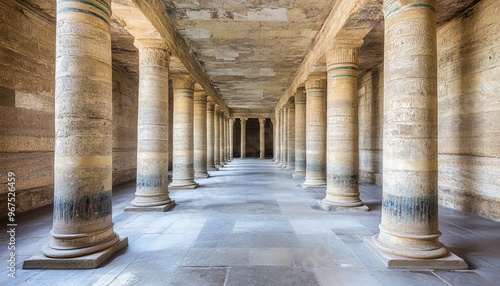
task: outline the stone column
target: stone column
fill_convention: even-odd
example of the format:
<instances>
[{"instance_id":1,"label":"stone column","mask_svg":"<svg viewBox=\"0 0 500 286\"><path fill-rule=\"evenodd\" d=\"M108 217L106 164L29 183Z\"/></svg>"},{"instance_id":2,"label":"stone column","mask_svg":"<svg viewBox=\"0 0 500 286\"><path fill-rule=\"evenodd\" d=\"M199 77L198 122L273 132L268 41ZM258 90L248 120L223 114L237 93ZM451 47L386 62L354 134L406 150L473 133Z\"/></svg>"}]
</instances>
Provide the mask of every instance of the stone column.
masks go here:
<instances>
[{"instance_id":1,"label":"stone column","mask_svg":"<svg viewBox=\"0 0 500 286\"><path fill-rule=\"evenodd\" d=\"M305 90L302 86L295 92L295 171L292 177L295 178L304 178L306 171L306 99Z\"/></svg>"},{"instance_id":2,"label":"stone column","mask_svg":"<svg viewBox=\"0 0 500 286\"><path fill-rule=\"evenodd\" d=\"M127 238L120 238L114 230L112 218L112 81L110 21L110 0L101 1L88 0L97 9L92 13L81 13L80 10L88 9L89 5L79 2L58 2L56 51L55 130L54 185L54 207L52 237L50 244L43 252L48 257L58 259L50 259L38 256L24 261L24 268L67 268L68 263L75 268L94 268L101 265L127 245ZM92 256L85 256L98 252Z\"/></svg>"},{"instance_id":3,"label":"stone column","mask_svg":"<svg viewBox=\"0 0 500 286\"><path fill-rule=\"evenodd\" d=\"M367 211L368 209L360 199L359 187L358 123L358 99L357 76L359 47L363 44L363 40L337 40L332 44L332 48L326 54L328 77L327 86L328 90L327 99L327 184L326 197L319 203L324 210L358 210Z\"/></svg>"},{"instance_id":4,"label":"stone column","mask_svg":"<svg viewBox=\"0 0 500 286\"><path fill-rule=\"evenodd\" d=\"M275 113L276 119L276 132L275 137L276 135L275 150L275 163L278 164L280 163L281 159L281 111L279 111L276 115Z\"/></svg>"},{"instance_id":5,"label":"stone column","mask_svg":"<svg viewBox=\"0 0 500 286\"><path fill-rule=\"evenodd\" d=\"M168 97L169 95L168 112L168 155L169 161L168 170L172 170L173 160L172 161L173 155L173 104L173 85L171 79L169 81Z\"/></svg>"},{"instance_id":6,"label":"stone column","mask_svg":"<svg viewBox=\"0 0 500 286\"><path fill-rule=\"evenodd\" d=\"M288 126L287 133L287 169L290 170L295 170L295 107L294 98L290 98L287 105L288 110L287 119Z\"/></svg>"},{"instance_id":7,"label":"stone column","mask_svg":"<svg viewBox=\"0 0 500 286\"><path fill-rule=\"evenodd\" d=\"M266 119L264 118L259 118L260 130L260 138L259 136L260 142L260 159L264 159L265 157L265 125Z\"/></svg>"},{"instance_id":8,"label":"stone column","mask_svg":"<svg viewBox=\"0 0 500 286\"><path fill-rule=\"evenodd\" d=\"M272 127L271 129L273 133L272 132L273 144L273 158L272 160L274 161L276 157L276 131L275 122L276 122L274 118L270 118Z\"/></svg>"},{"instance_id":9,"label":"stone column","mask_svg":"<svg viewBox=\"0 0 500 286\"><path fill-rule=\"evenodd\" d=\"M230 160L232 160L234 155L234 145L233 147L234 141L234 118L230 118L229 123L229 136L230 140L229 144L230 154L229 153Z\"/></svg>"},{"instance_id":10,"label":"stone column","mask_svg":"<svg viewBox=\"0 0 500 286\"><path fill-rule=\"evenodd\" d=\"M241 158L245 158L246 156L246 124L247 118L240 118L241 128Z\"/></svg>"},{"instance_id":11,"label":"stone column","mask_svg":"<svg viewBox=\"0 0 500 286\"><path fill-rule=\"evenodd\" d=\"M305 83L306 93L306 153L306 173L305 182L301 184L303 188L314 187L324 187L326 184L326 81L323 74L309 76Z\"/></svg>"},{"instance_id":12,"label":"stone column","mask_svg":"<svg viewBox=\"0 0 500 286\"><path fill-rule=\"evenodd\" d=\"M207 170L207 95L197 83L197 89L194 94L194 138L193 136L194 144L194 173L196 178L205 178L209 177Z\"/></svg>"},{"instance_id":13,"label":"stone column","mask_svg":"<svg viewBox=\"0 0 500 286\"><path fill-rule=\"evenodd\" d=\"M225 159L225 130L224 125L225 125L224 121L225 121L224 113L221 109L219 121L220 139L219 142L220 153L219 151L219 158L220 164L222 167L226 164Z\"/></svg>"},{"instance_id":14,"label":"stone column","mask_svg":"<svg viewBox=\"0 0 500 286\"><path fill-rule=\"evenodd\" d=\"M467 267L464 261L453 255L449 256L448 249L438 240L441 234L438 228L438 185L437 94L436 7L436 0L404 1L392 1L385 1L384 106L384 133L383 144L384 150L382 214L379 234L373 237L372 242L390 267L413 268L430 268L463 269Z\"/></svg>"},{"instance_id":15,"label":"stone column","mask_svg":"<svg viewBox=\"0 0 500 286\"><path fill-rule=\"evenodd\" d=\"M207 169L208 171L219 170L215 167L214 162L214 113L215 105L213 101L209 100L207 103Z\"/></svg>"},{"instance_id":16,"label":"stone column","mask_svg":"<svg viewBox=\"0 0 500 286\"><path fill-rule=\"evenodd\" d=\"M228 140L229 142L228 129L228 118L227 113L224 117L224 162L227 164L229 161L228 152L229 154L229 147Z\"/></svg>"},{"instance_id":17,"label":"stone column","mask_svg":"<svg viewBox=\"0 0 500 286\"><path fill-rule=\"evenodd\" d=\"M287 104L285 104L282 109L282 115L281 113L282 123L282 133L281 138L282 136L281 145L281 166L284 168L288 167L287 166L287 156L288 152L287 147L288 141L287 143L288 131L288 109Z\"/></svg>"},{"instance_id":18,"label":"stone column","mask_svg":"<svg viewBox=\"0 0 500 286\"><path fill-rule=\"evenodd\" d=\"M220 112L220 107L216 104L215 104L214 125L214 164L216 168L221 168L222 166L220 160Z\"/></svg>"},{"instance_id":19,"label":"stone column","mask_svg":"<svg viewBox=\"0 0 500 286\"><path fill-rule=\"evenodd\" d=\"M173 141L173 170L172 181L170 185L171 188L185 189L188 188L197 188L198 184L194 180L194 144L193 140L194 100L194 82L190 75L184 74L177 74L172 76L174 93Z\"/></svg>"},{"instance_id":20,"label":"stone column","mask_svg":"<svg viewBox=\"0 0 500 286\"><path fill-rule=\"evenodd\" d=\"M173 207L175 203L169 198L168 185L168 111L169 97L168 99L169 61L170 54L163 40L136 40L135 45L139 50L139 84L138 117L137 167L136 186L135 198L131 202L132 207L127 207L124 211L166 211Z\"/></svg>"}]
</instances>

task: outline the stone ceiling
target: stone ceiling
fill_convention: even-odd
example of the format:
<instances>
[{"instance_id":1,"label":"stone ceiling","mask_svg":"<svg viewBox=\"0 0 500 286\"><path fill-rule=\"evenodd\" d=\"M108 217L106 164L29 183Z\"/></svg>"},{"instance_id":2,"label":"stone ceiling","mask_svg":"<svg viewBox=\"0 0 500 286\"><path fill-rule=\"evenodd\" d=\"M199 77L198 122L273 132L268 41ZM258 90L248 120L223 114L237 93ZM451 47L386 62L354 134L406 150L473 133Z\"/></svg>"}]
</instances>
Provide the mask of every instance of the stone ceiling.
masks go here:
<instances>
[{"instance_id":1,"label":"stone ceiling","mask_svg":"<svg viewBox=\"0 0 500 286\"><path fill-rule=\"evenodd\" d=\"M335 0L248 0L156 0L162 2L175 26L188 43L192 53L202 66L220 96L233 111L272 111L296 75L297 71L310 51L316 36L335 3ZM138 74L138 51L133 45L134 39L117 19L113 17L112 34L113 62L132 74ZM366 36L360 55L360 76L383 62L383 25L382 14L378 13L370 19L363 19L363 14L353 23L362 23L366 20L378 22ZM440 0L437 7L438 26L460 15L479 0ZM23 2L44 14L48 18L55 22L55 0L24 0ZM182 62L174 56L171 61L171 72L186 72Z\"/></svg>"}]
</instances>

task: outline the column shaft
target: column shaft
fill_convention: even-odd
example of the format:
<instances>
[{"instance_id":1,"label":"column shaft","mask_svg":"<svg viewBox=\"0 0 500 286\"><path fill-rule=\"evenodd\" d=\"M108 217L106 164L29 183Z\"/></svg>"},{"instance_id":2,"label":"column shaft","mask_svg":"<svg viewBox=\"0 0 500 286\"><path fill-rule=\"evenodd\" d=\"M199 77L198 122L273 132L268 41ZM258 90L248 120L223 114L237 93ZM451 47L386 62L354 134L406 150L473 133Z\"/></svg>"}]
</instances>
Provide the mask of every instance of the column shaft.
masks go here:
<instances>
[{"instance_id":1,"label":"column shaft","mask_svg":"<svg viewBox=\"0 0 500 286\"><path fill-rule=\"evenodd\" d=\"M205 178L209 177L207 170L207 96L204 91L196 91L194 95L194 139L194 167L195 177L200 178Z\"/></svg>"},{"instance_id":2,"label":"column shaft","mask_svg":"<svg viewBox=\"0 0 500 286\"><path fill-rule=\"evenodd\" d=\"M222 167L220 160L220 112L220 108L216 103L215 107L214 122L214 164L216 168L218 168Z\"/></svg>"},{"instance_id":3,"label":"column shaft","mask_svg":"<svg viewBox=\"0 0 500 286\"><path fill-rule=\"evenodd\" d=\"M169 187L178 188L195 188L199 186L194 180L194 144L193 140L194 102L194 82L189 75L180 75L173 76L174 97L173 138L173 170L172 181Z\"/></svg>"},{"instance_id":4,"label":"column shaft","mask_svg":"<svg viewBox=\"0 0 500 286\"><path fill-rule=\"evenodd\" d=\"M295 171L292 178L304 178L306 171L306 100L305 91L303 86L296 91L295 96Z\"/></svg>"},{"instance_id":5,"label":"column shaft","mask_svg":"<svg viewBox=\"0 0 500 286\"><path fill-rule=\"evenodd\" d=\"M281 113L282 122L281 127L282 125L281 144L281 166L284 168L288 167L287 166L287 146L288 126L288 119L287 121L288 113L288 108L285 104L282 109L282 115Z\"/></svg>"},{"instance_id":6,"label":"column shaft","mask_svg":"<svg viewBox=\"0 0 500 286\"><path fill-rule=\"evenodd\" d=\"M382 214L380 233L372 240L378 248L385 252L409 258L441 258L449 253L439 240L440 233L438 229L438 161L437 138L437 68L435 0L409 1L385 1L385 18L384 101L384 125L383 152L384 167Z\"/></svg>"},{"instance_id":7,"label":"column shaft","mask_svg":"<svg viewBox=\"0 0 500 286\"><path fill-rule=\"evenodd\" d=\"M328 74L327 115L327 184L326 197L319 203L325 210L350 208L354 207L358 210L369 210L360 199L359 187L358 122L358 113L357 74L359 49L363 40L340 40L333 43L334 47L326 53Z\"/></svg>"},{"instance_id":8,"label":"column shaft","mask_svg":"<svg viewBox=\"0 0 500 286\"><path fill-rule=\"evenodd\" d=\"M219 122L220 141L219 139L219 150L220 148L219 157L220 165L223 166L226 164L225 159L225 133L224 124L225 126L224 119L224 113L221 109L220 115Z\"/></svg>"},{"instance_id":9,"label":"column shaft","mask_svg":"<svg viewBox=\"0 0 500 286\"><path fill-rule=\"evenodd\" d=\"M214 130L215 132L214 123L214 107L215 107L213 102L209 101L207 104L207 169L208 171L217 170L217 169L214 164Z\"/></svg>"},{"instance_id":10,"label":"column shaft","mask_svg":"<svg viewBox=\"0 0 500 286\"><path fill-rule=\"evenodd\" d=\"M52 240L44 252L47 257L58 258L67 258L78 257L104 250L116 245L119 239L114 230L112 219L112 202L111 198L112 182L112 81L110 19L110 0L103 1L89 0L97 8L93 14L77 12L89 6L79 2L57 2L57 20L55 114L54 201L53 228L51 232Z\"/></svg>"},{"instance_id":11,"label":"column shaft","mask_svg":"<svg viewBox=\"0 0 500 286\"><path fill-rule=\"evenodd\" d=\"M241 128L241 158L245 158L246 156L246 124L247 118L240 118Z\"/></svg>"},{"instance_id":12,"label":"column shaft","mask_svg":"<svg viewBox=\"0 0 500 286\"><path fill-rule=\"evenodd\" d=\"M291 98L288 103L287 121L288 125L287 132L287 169L290 170L294 170L295 168L295 107L294 98Z\"/></svg>"},{"instance_id":13,"label":"column shaft","mask_svg":"<svg viewBox=\"0 0 500 286\"><path fill-rule=\"evenodd\" d=\"M280 163L281 159L281 111L279 111L276 115L276 130L275 137L276 135L275 144L275 163L278 164Z\"/></svg>"},{"instance_id":14,"label":"column shaft","mask_svg":"<svg viewBox=\"0 0 500 286\"><path fill-rule=\"evenodd\" d=\"M140 211L147 210L154 206L166 206L154 209L160 211L166 211L174 205L169 197L168 186L168 133L169 129L168 118L169 101L168 94L168 80L169 73L168 68L169 54L163 41L142 40L135 43L139 50L139 89L138 114L137 170L135 199L131 202L132 207L126 209L126 211Z\"/></svg>"},{"instance_id":15,"label":"column shaft","mask_svg":"<svg viewBox=\"0 0 500 286\"><path fill-rule=\"evenodd\" d=\"M232 161L234 154L234 118L231 118L229 122L229 133L230 143L229 141L230 147L230 158Z\"/></svg>"},{"instance_id":16,"label":"column shaft","mask_svg":"<svg viewBox=\"0 0 500 286\"><path fill-rule=\"evenodd\" d=\"M260 143L260 159L264 159L265 157L265 124L266 120L265 118L261 118L259 119L260 131L259 137Z\"/></svg>"},{"instance_id":17,"label":"column shaft","mask_svg":"<svg viewBox=\"0 0 500 286\"><path fill-rule=\"evenodd\" d=\"M326 81L322 75L310 76L305 83L306 91L306 124L307 128L306 133L306 175L305 182L302 184L303 188L312 187L322 187L326 185Z\"/></svg>"}]
</instances>

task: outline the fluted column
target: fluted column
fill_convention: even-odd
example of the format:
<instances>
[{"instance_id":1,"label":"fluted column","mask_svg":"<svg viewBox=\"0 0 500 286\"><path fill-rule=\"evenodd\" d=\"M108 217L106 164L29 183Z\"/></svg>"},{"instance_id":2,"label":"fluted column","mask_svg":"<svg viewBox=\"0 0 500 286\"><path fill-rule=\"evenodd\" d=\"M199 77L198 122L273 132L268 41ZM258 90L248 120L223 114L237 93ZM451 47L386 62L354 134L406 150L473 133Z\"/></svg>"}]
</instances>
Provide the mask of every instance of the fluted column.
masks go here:
<instances>
[{"instance_id":1,"label":"fluted column","mask_svg":"<svg viewBox=\"0 0 500 286\"><path fill-rule=\"evenodd\" d=\"M260 159L264 159L265 157L265 125L266 119L264 118L259 118L260 132L259 136L260 144Z\"/></svg>"},{"instance_id":2,"label":"fluted column","mask_svg":"<svg viewBox=\"0 0 500 286\"><path fill-rule=\"evenodd\" d=\"M281 144L281 165L284 169L285 168L287 167L287 157L288 151L287 147L288 141L287 143L288 135L288 106L285 104L282 109L282 116L281 114L282 122L282 130L281 139L282 137Z\"/></svg>"},{"instance_id":3,"label":"fluted column","mask_svg":"<svg viewBox=\"0 0 500 286\"><path fill-rule=\"evenodd\" d=\"M232 161L234 154L234 122L235 122L234 118L230 118L229 123L229 139L230 137L229 144L230 153L229 156Z\"/></svg>"},{"instance_id":4,"label":"fluted column","mask_svg":"<svg viewBox=\"0 0 500 286\"><path fill-rule=\"evenodd\" d=\"M241 158L245 158L246 156L246 124L247 118L240 118L241 130Z\"/></svg>"},{"instance_id":5,"label":"fluted column","mask_svg":"<svg viewBox=\"0 0 500 286\"><path fill-rule=\"evenodd\" d=\"M42 251L47 257L60 259L54 260L43 257L29 259L24 262L24 268L64 268L69 263L77 268L94 268L99 266L127 245L127 238L120 239L114 230L112 218L112 81L110 19L110 0L88 0L95 9L82 2L57 2L57 25L55 95L55 129L54 178L54 203L53 226L50 245ZM86 263L78 265L72 258L85 256L100 251L97 255L87 257ZM94 13L80 13L89 9Z\"/></svg>"},{"instance_id":6,"label":"fluted column","mask_svg":"<svg viewBox=\"0 0 500 286\"><path fill-rule=\"evenodd\" d=\"M202 90L197 90L194 94L194 139L194 172L196 178L205 178L209 177L207 170L207 97L206 93Z\"/></svg>"},{"instance_id":7,"label":"fluted column","mask_svg":"<svg viewBox=\"0 0 500 286\"><path fill-rule=\"evenodd\" d=\"M216 104L215 103L214 123L214 164L216 168L221 168L222 166L220 160L220 112L220 107Z\"/></svg>"},{"instance_id":8,"label":"fluted column","mask_svg":"<svg viewBox=\"0 0 500 286\"><path fill-rule=\"evenodd\" d=\"M327 114L327 184L326 197L320 201L320 206L326 210L358 210L367 211L368 207L363 204L360 198L359 188L358 121L358 100L357 75L359 47L363 44L362 40L348 39L350 40L338 40L332 43L332 47L326 54L328 75Z\"/></svg>"},{"instance_id":9,"label":"fluted column","mask_svg":"<svg viewBox=\"0 0 500 286\"><path fill-rule=\"evenodd\" d=\"M295 108L294 97L290 98L287 105L288 109L287 120L288 125L287 134L287 169L290 170L295 170Z\"/></svg>"},{"instance_id":10,"label":"fluted column","mask_svg":"<svg viewBox=\"0 0 500 286\"><path fill-rule=\"evenodd\" d=\"M438 240L441 234L438 228L438 174L437 107L437 62L436 39L436 0L404 1L391 0L385 2L384 100L384 133L383 144L384 150L382 214L379 234L373 237L372 241L383 256L388 257L390 267L392 259L401 263L395 267L411 268L415 267L457 269L467 268L467 264L455 256L449 256L448 249Z\"/></svg>"},{"instance_id":11,"label":"fluted column","mask_svg":"<svg viewBox=\"0 0 500 286\"><path fill-rule=\"evenodd\" d=\"M305 90L302 86L295 92L295 171L292 178L304 178L306 171L306 99Z\"/></svg>"},{"instance_id":12,"label":"fluted column","mask_svg":"<svg viewBox=\"0 0 500 286\"><path fill-rule=\"evenodd\" d=\"M168 211L175 203L169 198L168 185L168 111L169 97L168 99L169 61L170 54L163 40L136 40L135 45L139 50L139 84L138 117L137 167L136 186L135 198L131 202L132 206L125 209L125 211Z\"/></svg>"},{"instance_id":13,"label":"fluted column","mask_svg":"<svg viewBox=\"0 0 500 286\"><path fill-rule=\"evenodd\" d=\"M194 144L193 140L194 100L194 82L190 75L180 74L172 75L174 94L174 100L173 135L174 139L173 150L173 170L172 181L169 187L176 188L195 188L199 186L194 180Z\"/></svg>"},{"instance_id":14,"label":"fluted column","mask_svg":"<svg viewBox=\"0 0 500 286\"><path fill-rule=\"evenodd\" d=\"M307 128L306 133L306 174L305 181L302 185L303 188L314 187L324 187L326 184L326 80L323 74L309 76L305 83L306 93L306 124Z\"/></svg>"},{"instance_id":15,"label":"fluted column","mask_svg":"<svg viewBox=\"0 0 500 286\"><path fill-rule=\"evenodd\" d=\"M219 132L220 136L219 141L219 150L220 148L219 157L220 164L222 167L226 164L225 159L225 131L224 124L225 126L224 120L225 122L224 117L225 119L224 111L221 110L220 112L219 123Z\"/></svg>"},{"instance_id":16,"label":"fluted column","mask_svg":"<svg viewBox=\"0 0 500 286\"><path fill-rule=\"evenodd\" d=\"M214 162L214 128L214 121L215 103L211 100L207 102L207 169L208 171L219 170L215 167Z\"/></svg>"}]
</instances>

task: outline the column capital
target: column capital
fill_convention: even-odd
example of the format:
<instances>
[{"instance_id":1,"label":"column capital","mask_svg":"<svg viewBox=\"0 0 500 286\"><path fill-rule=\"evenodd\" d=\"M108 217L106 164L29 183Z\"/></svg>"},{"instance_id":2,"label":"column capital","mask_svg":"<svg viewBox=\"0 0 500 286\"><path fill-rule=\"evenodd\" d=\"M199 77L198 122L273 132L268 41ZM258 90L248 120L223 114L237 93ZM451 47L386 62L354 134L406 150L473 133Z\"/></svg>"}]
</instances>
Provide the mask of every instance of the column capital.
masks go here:
<instances>
[{"instance_id":1,"label":"column capital","mask_svg":"<svg viewBox=\"0 0 500 286\"><path fill-rule=\"evenodd\" d=\"M192 75L181 73L174 73L176 74L171 74L170 77L172 79L173 85L173 89L187 89L194 90L194 84L195 82L191 76Z\"/></svg>"},{"instance_id":2,"label":"column capital","mask_svg":"<svg viewBox=\"0 0 500 286\"><path fill-rule=\"evenodd\" d=\"M194 94L194 101L197 102L195 101L203 102L207 102L207 93L206 95L205 91L195 91Z\"/></svg>"},{"instance_id":3,"label":"column capital","mask_svg":"<svg viewBox=\"0 0 500 286\"><path fill-rule=\"evenodd\" d=\"M139 50L139 66L157 66L168 67L171 54L164 42L165 41L153 40L137 40L133 43Z\"/></svg>"},{"instance_id":4,"label":"column capital","mask_svg":"<svg viewBox=\"0 0 500 286\"><path fill-rule=\"evenodd\" d=\"M306 90L313 89L327 89L326 73L313 73L311 74L310 74L305 82L305 88Z\"/></svg>"},{"instance_id":5,"label":"column capital","mask_svg":"<svg viewBox=\"0 0 500 286\"><path fill-rule=\"evenodd\" d=\"M295 98L295 104L305 104L306 102L306 98L305 87L302 86L297 89L294 96Z\"/></svg>"},{"instance_id":6,"label":"column capital","mask_svg":"<svg viewBox=\"0 0 500 286\"><path fill-rule=\"evenodd\" d=\"M296 108L295 107L295 101L294 96L293 96L289 98L287 102L287 108L292 109Z\"/></svg>"},{"instance_id":7,"label":"column capital","mask_svg":"<svg viewBox=\"0 0 500 286\"><path fill-rule=\"evenodd\" d=\"M152 48L165 50L169 51L170 55L170 51L166 43L163 39L143 38L136 38L133 44L136 48L140 50L141 49Z\"/></svg>"},{"instance_id":8,"label":"column capital","mask_svg":"<svg viewBox=\"0 0 500 286\"><path fill-rule=\"evenodd\" d=\"M265 125L266 119L267 118L259 118L259 124L261 125Z\"/></svg>"},{"instance_id":9,"label":"column capital","mask_svg":"<svg viewBox=\"0 0 500 286\"><path fill-rule=\"evenodd\" d=\"M242 117L240 118L241 124L246 124L246 121L249 119L245 117Z\"/></svg>"},{"instance_id":10,"label":"column capital","mask_svg":"<svg viewBox=\"0 0 500 286\"><path fill-rule=\"evenodd\" d=\"M344 63L352 63L357 64L359 59L359 49L362 45L364 41L361 39L354 39L356 40L348 39L338 39L340 40L335 40L332 44L331 48L326 52L326 57L327 69L330 70L330 66L335 64Z\"/></svg>"},{"instance_id":11,"label":"column capital","mask_svg":"<svg viewBox=\"0 0 500 286\"><path fill-rule=\"evenodd\" d=\"M215 113L218 117L219 116L221 111L220 106L218 104L214 104L214 107Z\"/></svg>"}]
</instances>

